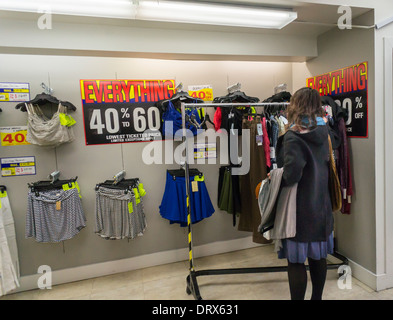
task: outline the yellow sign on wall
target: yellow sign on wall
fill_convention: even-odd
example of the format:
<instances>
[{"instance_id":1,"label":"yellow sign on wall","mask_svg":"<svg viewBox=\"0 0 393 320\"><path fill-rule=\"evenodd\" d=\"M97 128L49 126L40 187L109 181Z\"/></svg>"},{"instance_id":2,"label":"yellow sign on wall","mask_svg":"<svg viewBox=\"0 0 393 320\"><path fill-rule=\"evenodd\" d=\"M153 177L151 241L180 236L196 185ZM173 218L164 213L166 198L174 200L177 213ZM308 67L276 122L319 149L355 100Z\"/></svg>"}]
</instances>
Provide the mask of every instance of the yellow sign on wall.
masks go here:
<instances>
[{"instance_id":1,"label":"yellow sign on wall","mask_svg":"<svg viewBox=\"0 0 393 320\"><path fill-rule=\"evenodd\" d=\"M0 128L1 147L2 146L8 146L25 145L29 145L30 143L26 141L27 129L27 127L21 126L17 127L4 127Z\"/></svg>"},{"instance_id":2,"label":"yellow sign on wall","mask_svg":"<svg viewBox=\"0 0 393 320\"><path fill-rule=\"evenodd\" d=\"M189 86L188 88L188 92L191 97L193 97L201 99L205 101L213 101L213 90L211 85L195 85L193 86Z\"/></svg>"}]
</instances>

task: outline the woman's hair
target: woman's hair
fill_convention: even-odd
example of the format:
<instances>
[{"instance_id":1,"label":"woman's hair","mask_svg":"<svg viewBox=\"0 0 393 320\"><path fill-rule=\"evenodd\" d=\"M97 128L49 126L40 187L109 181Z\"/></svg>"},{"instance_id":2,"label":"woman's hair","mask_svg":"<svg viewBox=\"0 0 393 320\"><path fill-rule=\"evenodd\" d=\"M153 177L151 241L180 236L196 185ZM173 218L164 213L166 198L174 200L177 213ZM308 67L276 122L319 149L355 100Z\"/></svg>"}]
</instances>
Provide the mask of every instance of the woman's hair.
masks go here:
<instances>
[{"instance_id":1,"label":"woman's hair","mask_svg":"<svg viewBox=\"0 0 393 320\"><path fill-rule=\"evenodd\" d=\"M302 127L312 127L316 125L316 117L324 115L321 99L319 92L316 90L308 87L304 87L295 92L291 98L290 103L287 110L288 123L288 127L294 125L299 128ZM306 123L303 121L306 120Z\"/></svg>"}]
</instances>

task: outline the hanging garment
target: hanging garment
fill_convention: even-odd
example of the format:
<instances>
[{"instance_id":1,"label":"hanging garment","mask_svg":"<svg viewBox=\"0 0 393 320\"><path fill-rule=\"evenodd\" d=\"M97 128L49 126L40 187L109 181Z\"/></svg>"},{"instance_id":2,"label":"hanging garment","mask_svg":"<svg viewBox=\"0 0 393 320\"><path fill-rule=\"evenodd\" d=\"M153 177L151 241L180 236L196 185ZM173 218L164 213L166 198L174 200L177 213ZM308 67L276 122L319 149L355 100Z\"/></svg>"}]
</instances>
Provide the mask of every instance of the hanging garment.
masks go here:
<instances>
[{"instance_id":1,"label":"hanging garment","mask_svg":"<svg viewBox=\"0 0 393 320\"><path fill-rule=\"evenodd\" d=\"M256 111L254 107L238 107L234 108L220 108L220 111L216 110L215 115L215 127L217 132L219 128L224 129L229 133L237 132L233 130L237 130L238 136L242 135L242 123L244 115L255 115ZM216 113L219 112L219 114L216 119Z\"/></svg>"},{"instance_id":2,"label":"hanging garment","mask_svg":"<svg viewBox=\"0 0 393 320\"><path fill-rule=\"evenodd\" d=\"M279 127L277 122L274 116L272 115L270 116L271 130L271 137L270 142L271 140L270 149L270 158L273 169L276 168L277 168L276 159L276 152L277 142L279 134Z\"/></svg>"},{"instance_id":3,"label":"hanging garment","mask_svg":"<svg viewBox=\"0 0 393 320\"><path fill-rule=\"evenodd\" d=\"M178 174L178 170L167 170L166 184L161 204L159 208L160 213L163 218L169 220L170 224L177 223L182 227L186 227L188 225L187 220L188 215L187 206L187 198L185 177ZM194 224L199 222L206 218L210 217L215 211L205 184L203 175L190 171L190 182L189 180L190 196L189 203L191 210L191 222Z\"/></svg>"},{"instance_id":4,"label":"hanging garment","mask_svg":"<svg viewBox=\"0 0 393 320\"><path fill-rule=\"evenodd\" d=\"M263 102L289 102L291 98L291 96L290 92L284 91L282 91L264 100Z\"/></svg>"},{"instance_id":5,"label":"hanging garment","mask_svg":"<svg viewBox=\"0 0 393 320\"><path fill-rule=\"evenodd\" d=\"M282 242L284 239L288 239L292 238L296 236L296 206L297 186L297 182L291 186L285 186L281 188L277 201L275 211L274 225L272 229L267 232L266 238L275 240L275 251L278 252L283 246Z\"/></svg>"},{"instance_id":6,"label":"hanging garment","mask_svg":"<svg viewBox=\"0 0 393 320\"><path fill-rule=\"evenodd\" d=\"M13 217L7 193L7 191L3 190L0 193L0 296L4 295L10 292L20 286L19 281L20 273L19 266L18 251L16 241L16 237Z\"/></svg>"},{"instance_id":7,"label":"hanging garment","mask_svg":"<svg viewBox=\"0 0 393 320\"><path fill-rule=\"evenodd\" d=\"M266 166L269 168L271 168L270 148L270 141L269 136L267 130L266 122L266 118L264 117L263 116L261 123L262 123L263 135L263 145L265 156L266 162Z\"/></svg>"},{"instance_id":8,"label":"hanging garment","mask_svg":"<svg viewBox=\"0 0 393 320\"><path fill-rule=\"evenodd\" d=\"M250 130L250 139L244 147L250 149L250 171L245 175L240 177L240 186L242 205L238 228L239 231L247 231L253 233L253 242L258 243L268 243L271 242L267 240L257 231L261 221L261 217L259 208L258 201L255 197L255 189L259 183L261 181L266 178L267 174L266 160L265 155L264 148L256 143L257 129L257 124L261 122L260 117L256 117L251 121L244 119L243 122L243 129L247 129Z\"/></svg>"},{"instance_id":9,"label":"hanging garment","mask_svg":"<svg viewBox=\"0 0 393 320\"><path fill-rule=\"evenodd\" d=\"M28 113L28 119L26 140L32 144L43 146L50 146L54 147L64 143L74 141L74 135L72 126L75 124L75 120L71 116L67 115L67 108L59 104L58 109L51 118L46 117L38 105L26 104L26 108Z\"/></svg>"},{"instance_id":10,"label":"hanging garment","mask_svg":"<svg viewBox=\"0 0 393 320\"><path fill-rule=\"evenodd\" d=\"M71 187L67 184L61 189L57 189L38 191L30 190L28 194L28 205L26 219L26 238L34 238L38 242L59 242L71 239L79 233L86 225L86 221L82 206L80 194L78 190L77 182Z\"/></svg>"},{"instance_id":11,"label":"hanging garment","mask_svg":"<svg viewBox=\"0 0 393 320\"><path fill-rule=\"evenodd\" d=\"M276 213L275 207L280 189L281 181L283 172L283 168L278 168L270 171L270 177L263 180L261 185L260 190L258 197L258 201L261 217L261 222L258 228L258 232L262 233L262 234L274 227L274 224Z\"/></svg>"},{"instance_id":12,"label":"hanging garment","mask_svg":"<svg viewBox=\"0 0 393 320\"><path fill-rule=\"evenodd\" d=\"M219 131L221 127L222 117L222 111L221 107L217 107L216 111L215 111L213 120L214 126L215 131Z\"/></svg>"},{"instance_id":13,"label":"hanging garment","mask_svg":"<svg viewBox=\"0 0 393 320\"><path fill-rule=\"evenodd\" d=\"M342 205L341 212L344 214L351 214L351 198L353 194L351 169L350 164L349 148L346 130L345 120L342 117L338 122L339 135L341 142L340 146L336 150L336 165L341 187L342 197Z\"/></svg>"},{"instance_id":14,"label":"hanging garment","mask_svg":"<svg viewBox=\"0 0 393 320\"><path fill-rule=\"evenodd\" d=\"M97 185L96 190L96 205L95 209L96 219L96 227L95 232L104 239L113 240L126 239L133 239L144 234L147 224L146 218L143 205L143 197L147 194L141 182L136 184L129 184L129 187L126 186L117 188L109 187L102 185Z\"/></svg>"},{"instance_id":15,"label":"hanging garment","mask_svg":"<svg viewBox=\"0 0 393 320\"><path fill-rule=\"evenodd\" d=\"M218 207L222 210L232 214L236 215L240 214L241 210L240 186L239 183L239 176L232 175L232 166L221 166L220 169L219 178L218 201Z\"/></svg>"},{"instance_id":16,"label":"hanging garment","mask_svg":"<svg viewBox=\"0 0 393 320\"><path fill-rule=\"evenodd\" d=\"M182 115L175 107L171 101L169 101L167 108L162 117L163 121L163 136L169 138L173 137L177 138L182 137L183 133L182 128ZM195 121L199 124L201 123L201 119L199 115L198 110L194 108L190 109L186 109L185 112L189 118L193 117ZM194 134L192 135L197 135L197 128L194 124L186 123L186 128L190 130Z\"/></svg>"},{"instance_id":17,"label":"hanging garment","mask_svg":"<svg viewBox=\"0 0 393 320\"><path fill-rule=\"evenodd\" d=\"M284 117L280 115L281 116L275 116L276 122L277 120L278 128L278 135L279 137L284 134L285 134L285 124L283 120Z\"/></svg>"}]
</instances>

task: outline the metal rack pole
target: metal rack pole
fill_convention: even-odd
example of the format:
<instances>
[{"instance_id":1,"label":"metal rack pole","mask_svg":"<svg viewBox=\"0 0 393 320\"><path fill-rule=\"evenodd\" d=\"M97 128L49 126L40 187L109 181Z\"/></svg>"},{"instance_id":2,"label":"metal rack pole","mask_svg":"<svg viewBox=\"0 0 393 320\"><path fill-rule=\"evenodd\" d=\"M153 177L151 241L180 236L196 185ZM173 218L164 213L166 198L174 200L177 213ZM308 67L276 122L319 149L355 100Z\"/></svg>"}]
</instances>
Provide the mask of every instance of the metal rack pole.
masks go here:
<instances>
[{"instance_id":1,"label":"metal rack pole","mask_svg":"<svg viewBox=\"0 0 393 320\"><path fill-rule=\"evenodd\" d=\"M187 202L187 221L188 227L189 261L189 274L186 279L187 285L186 290L187 294L192 294L196 300L202 300L202 299L199 289L197 278L199 276L213 275L234 274L263 273L278 272L283 272L287 271L287 266L256 267L254 268L241 268L219 269L202 270L196 271L194 267L193 256L192 229L191 212L190 201L189 170L188 159L189 153L187 140L186 121L185 112L186 108L205 107L226 107L249 106L285 105L290 103L276 103L201 103L197 104L189 103L181 103L182 122L183 134L182 140L185 145L186 154L185 163L185 170ZM342 263L334 264L328 264L327 269L336 269L343 265L348 265L348 260L349 259L335 252L331 255L342 261ZM305 267L309 270L308 266Z\"/></svg>"},{"instance_id":2,"label":"metal rack pole","mask_svg":"<svg viewBox=\"0 0 393 320\"><path fill-rule=\"evenodd\" d=\"M186 195L187 216L188 236L189 262L189 275L187 279L188 286L187 287L187 293L189 294L193 293L195 299L200 300L202 299L199 293L199 289L197 281L196 276L193 260L193 250L192 233L191 210L190 201L191 199L190 194L189 168L188 159L189 153L187 139L186 123L185 112L185 103L181 103L182 121L182 125L183 133L182 140L185 145L185 152L186 150L185 159L185 163L184 167L185 173Z\"/></svg>"}]
</instances>

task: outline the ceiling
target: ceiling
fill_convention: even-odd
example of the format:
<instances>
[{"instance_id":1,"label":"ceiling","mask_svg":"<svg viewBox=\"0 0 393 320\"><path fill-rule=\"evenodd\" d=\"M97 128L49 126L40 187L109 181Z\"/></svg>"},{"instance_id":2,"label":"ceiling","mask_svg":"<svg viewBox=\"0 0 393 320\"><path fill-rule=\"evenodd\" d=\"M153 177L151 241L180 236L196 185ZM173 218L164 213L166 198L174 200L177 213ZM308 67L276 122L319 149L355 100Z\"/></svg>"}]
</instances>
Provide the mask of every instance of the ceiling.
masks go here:
<instances>
[{"instance_id":1,"label":"ceiling","mask_svg":"<svg viewBox=\"0 0 393 320\"><path fill-rule=\"evenodd\" d=\"M53 22L92 24L104 24L131 27L176 29L201 31L250 33L254 33L278 35L294 35L317 36L335 27L340 16L337 12L337 6L305 3L296 1L280 0L214 0L217 3L223 3L247 6L257 6L292 9L298 13L298 19L280 30L234 27L174 23L130 20L71 16L57 15L52 17ZM3 11L0 10L0 18L11 19L36 20L39 13L23 13ZM351 7L353 20L369 11L372 9L366 8Z\"/></svg>"},{"instance_id":2,"label":"ceiling","mask_svg":"<svg viewBox=\"0 0 393 320\"><path fill-rule=\"evenodd\" d=\"M153 36L166 34L175 43L175 47L167 43L159 50L155 48L151 49L148 45L135 50L131 43L125 45L123 40L108 48L103 44L99 47L94 41L94 47L84 48L82 32L79 32L77 39L71 46L57 47L51 41L50 33L46 33L37 43L32 44L28 35L32 35L29 29L24 36L28 37L25 41L17 35L5 40L11 40L0 46L0 53L17 54L37 54L118 57L140 57L157 59L196 60L232 60L263 61L289 61L294 62L305 61L315 56L311 43L316 42L318 36L336 27L340 15L337 11L337 6L285 0L210 0L206 2L213 2L247 6L258 6L291 9L298 13L298 19L280 30L191 24L185 23L174 23L90 17L59 15L52 15L52 25L61 24L58 30L73 32L85 24L87 30L95 30L95 37L100 36L100 32L108 32L116 30L122 35L128 34L130 28L134 28L134 37L137 33ZM209 49L215 36L220 33L230 46L233 42L235 47L240 43L244 44L246 39L251 39L252 43L247 54L242 49L226 50L222 43L218 44L218 48L212 53L207 53L198 49L198 41L187 52L181 44L194 39L183 38L188 36L188 30L193 35L197 34L203 37L207 35L206 45ZM0 11L0 21L4 27L8 25L21 25L29 27L36 24L37 19L43 13L29 13ZM374 21L373 9L356 7L351 7L352 11L353 24L360 26L373 27ZM279 54L272 53L262 45L260 41L274 42L275 36L282 37L283 41L292 41L292 47L286 50L284 44ZM60 37L55 37L56 42ZM180 46L182 50L176 50ZM168 44L170 48L165 49ZM59 35L64 36L60 31Z\"/></svg>"}]
</instances>

